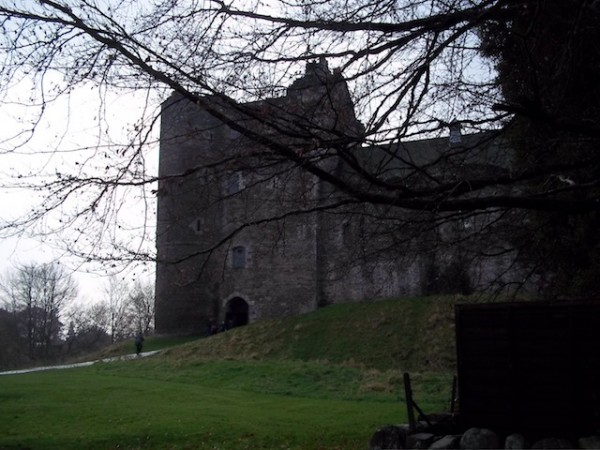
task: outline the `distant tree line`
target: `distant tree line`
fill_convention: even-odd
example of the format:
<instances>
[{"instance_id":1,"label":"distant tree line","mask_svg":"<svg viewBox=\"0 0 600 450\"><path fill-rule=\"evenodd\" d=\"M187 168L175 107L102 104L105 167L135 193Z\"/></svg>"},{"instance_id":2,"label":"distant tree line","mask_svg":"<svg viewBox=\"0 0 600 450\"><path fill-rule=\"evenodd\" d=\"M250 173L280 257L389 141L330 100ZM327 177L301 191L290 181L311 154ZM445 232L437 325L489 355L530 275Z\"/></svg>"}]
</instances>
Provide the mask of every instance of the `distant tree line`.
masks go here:
<instances>
[{"instance_id":1,"label":"distant tree line","mask_svg":"<svg viewBox=\"0 0 600 450\"><path fill-rule=\"evenodd\" d=\"M78 293L77 283L67 269L56 263L39 264L33 263L21 265L5 274L0 281L0 370L61 361L95 351L120 340L129 338L139 331L147 334L153 332L154 308L154 286L138 282L132 287L126 282L115 277L110 279L101 302L86 304L75 303Z\"/></svg>"}]
</instances>

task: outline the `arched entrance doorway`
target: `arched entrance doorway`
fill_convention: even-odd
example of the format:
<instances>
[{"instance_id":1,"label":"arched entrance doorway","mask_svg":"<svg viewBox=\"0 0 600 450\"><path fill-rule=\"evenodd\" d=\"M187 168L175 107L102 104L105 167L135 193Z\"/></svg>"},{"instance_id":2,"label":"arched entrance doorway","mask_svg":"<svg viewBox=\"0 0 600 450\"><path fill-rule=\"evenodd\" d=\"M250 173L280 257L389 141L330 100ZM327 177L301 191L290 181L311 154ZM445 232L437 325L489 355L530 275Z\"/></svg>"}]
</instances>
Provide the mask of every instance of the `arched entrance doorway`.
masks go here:
<instances>
[{"instance_id":1,"label":"arched entrance doorway","mask_svg":"<svg viewBox=\"0 0 600 450\"><path fill-rule=\"evenodd\" d=\"M226 307L226 311L225 320L227 324L231 327L236 327L243 326L248 324L249 310L249 306L247 302L243 299L239 297L235 297L227 302Z\"/></svg>"}]
</instances>

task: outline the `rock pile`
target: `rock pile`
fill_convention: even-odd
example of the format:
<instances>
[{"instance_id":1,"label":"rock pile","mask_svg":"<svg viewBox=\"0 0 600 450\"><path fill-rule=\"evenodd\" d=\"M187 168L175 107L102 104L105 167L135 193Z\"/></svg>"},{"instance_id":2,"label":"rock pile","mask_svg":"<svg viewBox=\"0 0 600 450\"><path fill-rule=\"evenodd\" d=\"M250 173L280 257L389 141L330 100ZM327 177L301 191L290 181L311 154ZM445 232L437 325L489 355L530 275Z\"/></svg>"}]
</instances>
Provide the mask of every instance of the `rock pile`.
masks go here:
<instances>
[{"instance_id":1,"label":"rock pile","mask_svg":"<svg viewBox=\"0 0 600 450\"><path fill-rule=\"evenodd\" d=\"M376 431L370 442L369 450L412 449L459 449L463 450L478 449L559 449L600 449L600 436L592 436L582 437L573 442L563 438L552 437L530 442L522 434L510 434L503 439L492 430L484 428L471 428L460 434L452 433L453 426L449 423L439 423L425 425L421 421L414 431L407 425L388 425Z\"/></svg>"}]
</instances>

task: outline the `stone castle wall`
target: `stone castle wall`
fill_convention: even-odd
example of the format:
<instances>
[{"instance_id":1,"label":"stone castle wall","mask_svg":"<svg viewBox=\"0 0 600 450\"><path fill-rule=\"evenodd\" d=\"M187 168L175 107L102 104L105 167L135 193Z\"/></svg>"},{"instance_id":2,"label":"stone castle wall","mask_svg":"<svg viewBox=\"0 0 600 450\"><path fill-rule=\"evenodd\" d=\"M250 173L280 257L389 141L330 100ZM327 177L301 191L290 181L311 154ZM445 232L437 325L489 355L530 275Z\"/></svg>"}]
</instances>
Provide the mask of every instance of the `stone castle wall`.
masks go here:
<instances>
[{"instance_id":1,"label":"stone castle wall","mask_svg":"<svg viewBox=\"0 0 600 450\"><path fill-rule=\"evenodd\" d=\"M202 331L208 321L222 321L226 319L229 301L241 298L248 306L248 321L313 311L317 306L317 213L289 214L300 209L310 210L317 203L317 183L313 177L286 162L273 163L260 158L260 148L211 116L205 111L175 96L163 108L161 141L159 201L157 227L156 330L162 333L196 333ZM271 221L272 216L281 218Z\"/></svg>"},{"instance_id":2,"label":"stone castle wall","mask_svg":"<svg viewBox=\"0 0 600 450\"><path fill-rule=\"evenodd\" d=\"M440 229L428 228L431 218L424 213L388 218L386 208L360 204L328 211L320 208L339 199L342 194L330 185L291 163L289 158L275 158L276 152L265 152L263 146L237 132L234 125L217 119L205 109L175 94L163 106L160 150L157 231L156 330L160 333L178 334L203 332L209 322L243 322L304 313L329 304L399 296L418 295L440 291L440 280L457 277L448 269L460 264L475 289L506 271L510 261L499 259L485 263L468 257L469 249L449 246L445 241L469 231L466 223L451 223ZM332 73L321 63L309 65L305 76L292 84L285 97L240 106L223 104L220 99L208 99L217 111L222 111L268 139L283 152L290 150L305 152L322 168L339 176L353 176L336 153L327 149L305 147L311 136L360 134L362 127L355 117L347 86L338 73ZM447 140L438 139L394 151L436 158L448 151ZM383 153L376 149L357 149L356 155L368 164L382 165ZM486 158L499 152L484 145L481 151ZM389 172L402 175L403 167L390 167ZM276 123L276 128L270 128L263 120L263 116Z\"/></svg>"}]
</instances>

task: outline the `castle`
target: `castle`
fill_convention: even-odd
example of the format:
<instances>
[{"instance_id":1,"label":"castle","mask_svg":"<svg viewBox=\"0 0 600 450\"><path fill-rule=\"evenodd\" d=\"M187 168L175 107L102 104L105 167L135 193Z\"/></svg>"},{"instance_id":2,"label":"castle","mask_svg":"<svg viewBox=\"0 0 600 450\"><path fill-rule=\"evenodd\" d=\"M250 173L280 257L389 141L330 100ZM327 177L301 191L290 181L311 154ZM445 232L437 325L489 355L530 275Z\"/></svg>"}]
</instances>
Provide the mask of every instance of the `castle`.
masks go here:
<instances>
[{"instance_id":1,"label":"castle","mask_svg":"<svg viewBox=\"0 0 600 450\"><path fill-rule=\"evenodd\" d=\"M289 86L284 96L243 104L235 104L218 97L206 97L212 112L174 93L162 106L157 223L156 332L166 334L201 333L211 321L239 326L256 320L307 313L327 304L439 292L472 291L499 280L505 282L511 273L511 262L501 250L498 258L481 260L481 252L473 251L484 239L486 248L503 247L501 241L479 232L479 242L461 238L491 222L486 214L464 219L437 221L431 211L400 213L390 207L361 202L336 187L326 176L318 177L299 165L306 161L321 172L352 183L364 183L361 172L375 173L386 182L422 183L423 173L414 168L436 161L436 177L452 177L470 170L499 172L509 170L510 154L497 139L485 133L464 136L456 126L448 137L401 143L388 148L359 146L347 137L359 137L364 130L356 117L347 84L338 71L331 72L324 61L308 63L305 74ZM253 139L235 129L238 122L259 138Z\"/></svg>"}]
</instances>

